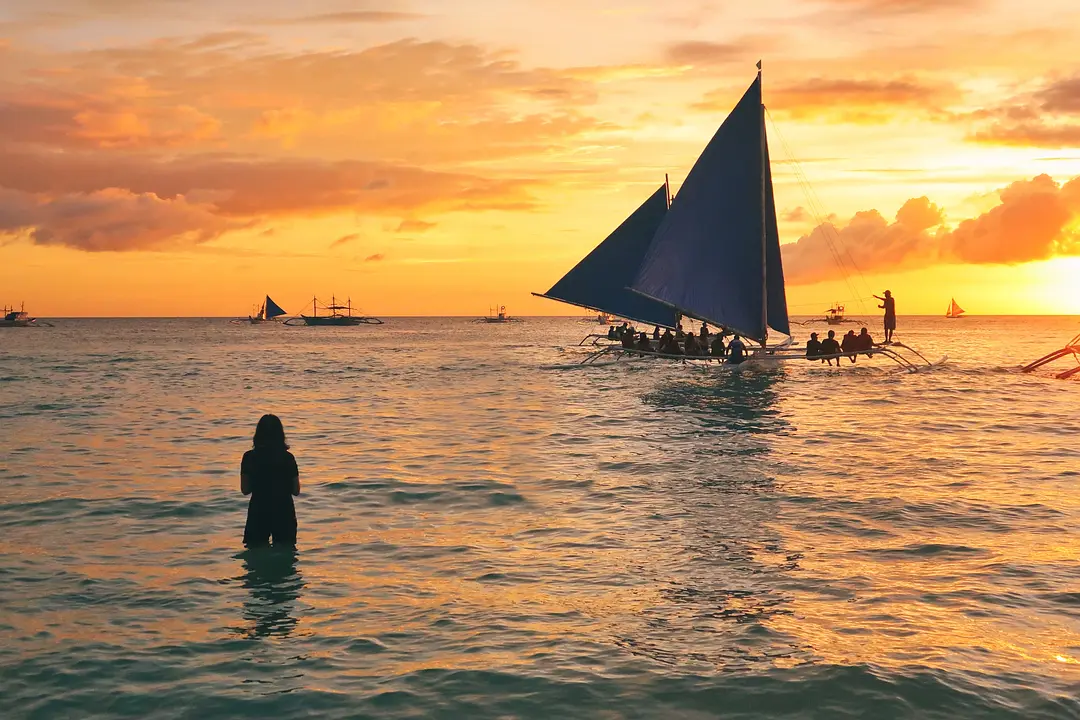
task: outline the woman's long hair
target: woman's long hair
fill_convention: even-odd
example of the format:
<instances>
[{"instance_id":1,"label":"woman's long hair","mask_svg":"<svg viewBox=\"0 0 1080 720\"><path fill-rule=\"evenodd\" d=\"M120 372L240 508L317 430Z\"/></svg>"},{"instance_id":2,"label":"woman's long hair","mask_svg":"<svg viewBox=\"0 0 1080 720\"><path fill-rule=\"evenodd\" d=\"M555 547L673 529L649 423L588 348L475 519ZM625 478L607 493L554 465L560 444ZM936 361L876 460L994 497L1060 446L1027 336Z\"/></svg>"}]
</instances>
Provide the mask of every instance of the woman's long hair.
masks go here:
<instances>
[{"instance_id":1,"label":"woman's long hair","mask_svg":"<svg viewBox=\"0 0 1080 720\"><path fill-rule=\"evenodd\" d=\"M288 449L286 442L283 426L279 418L273 414L265 414L259 419L253 438L253 447L257 450L283 451Z\"/></svg>"}]
</instances>

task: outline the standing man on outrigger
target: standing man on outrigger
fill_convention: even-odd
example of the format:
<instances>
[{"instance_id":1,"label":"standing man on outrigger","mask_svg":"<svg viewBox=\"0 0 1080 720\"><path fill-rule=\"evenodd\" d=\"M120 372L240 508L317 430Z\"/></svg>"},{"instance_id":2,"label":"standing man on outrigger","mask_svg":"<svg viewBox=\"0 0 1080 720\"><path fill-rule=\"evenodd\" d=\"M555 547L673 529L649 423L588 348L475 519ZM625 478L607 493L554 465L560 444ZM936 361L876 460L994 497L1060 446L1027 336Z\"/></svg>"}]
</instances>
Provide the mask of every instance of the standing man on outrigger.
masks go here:
<instances>
[{"instance_id":1,"label":"standing man on outrigger","mask_svg":"<svg viewBox=\"0 0 1080 720\"><path fill-rule=\"evenodd\" d=\"M874 295L873 297L883 302L878 307L884 309L884 321L885 343L889 345L892 341L893 333L896 327L896 321L895 300L889 290L885 290L884 297Z\"/></svg>"}]
</instances>

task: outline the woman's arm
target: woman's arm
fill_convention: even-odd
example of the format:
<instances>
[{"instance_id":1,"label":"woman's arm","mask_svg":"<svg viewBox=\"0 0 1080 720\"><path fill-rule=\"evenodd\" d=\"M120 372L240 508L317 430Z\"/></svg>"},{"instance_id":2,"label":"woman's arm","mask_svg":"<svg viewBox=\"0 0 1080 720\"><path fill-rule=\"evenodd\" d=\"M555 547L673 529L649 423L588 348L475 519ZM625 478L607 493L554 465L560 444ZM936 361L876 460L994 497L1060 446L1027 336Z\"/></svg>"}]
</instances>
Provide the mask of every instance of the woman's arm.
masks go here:
<instances>
[{"instance_id":1,"label":"woman's arm","mask_svg":"<svg viewBox=\"0 0 1080 720\"><path fill-rule=\"evenodd\" d=\"M252 490L251 485L251 480L249 476L241 472L240 481L240 489L242 494L246 496L250 494Z\"/></svg>"}]
</instances>

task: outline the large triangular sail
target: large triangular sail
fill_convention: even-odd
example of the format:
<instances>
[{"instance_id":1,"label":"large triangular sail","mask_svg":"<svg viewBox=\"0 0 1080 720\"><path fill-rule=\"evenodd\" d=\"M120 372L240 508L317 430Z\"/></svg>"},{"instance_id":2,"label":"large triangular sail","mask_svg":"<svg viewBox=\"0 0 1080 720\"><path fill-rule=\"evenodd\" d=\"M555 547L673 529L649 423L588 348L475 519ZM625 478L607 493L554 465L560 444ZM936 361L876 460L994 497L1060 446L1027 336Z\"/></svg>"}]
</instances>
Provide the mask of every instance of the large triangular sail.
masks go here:
<instances>
[{"instance_id":1,"label":"large triangular sail","mask_svg":"<svg viewBox=\"0 0 1080 720\"><path fill-rule=\"evenodd\" d=\"M532 294L639 322L673 328L677 322L676 311L670 306L631 291L627 287L636 275L649 244L668 211L668 192L666 184L657 190L611 234L546 292Z\"/></svg>"},{"instance_id":2,"label":"large triangular sail","mask_svg":"<svg viewBox=\"0 0 1080 720\"><path fill-rule=\"evenodd\" d=\"M724 327L762 343L766 338L768 324L787 335L789 330L768 154L759 74L696 161L653 239L630 289L652 299L666 304L682 314Z\"/></svg>"},{"instance_id":3,"label":"large triangular sail","mask_svg":"<svg viewBox=\"0 0 1080 720\"><path fill-rule=\"evenodd\" d=\"M268 320L287 314L285 310L278 305L267 294L265 301L265 313L264 318Z\"/></svg>"},{"instance_id":4,"label":"large triangular sail","mask_svg":"<svg viewBox=\"0 0 1080 720\"><path fill-rule=\"evenodd\" d=\"M956 302L954 298L951 300L949 309L947 310L946 317L958 317L967 312L961 308Z\"/></svg>"}]
</instances>

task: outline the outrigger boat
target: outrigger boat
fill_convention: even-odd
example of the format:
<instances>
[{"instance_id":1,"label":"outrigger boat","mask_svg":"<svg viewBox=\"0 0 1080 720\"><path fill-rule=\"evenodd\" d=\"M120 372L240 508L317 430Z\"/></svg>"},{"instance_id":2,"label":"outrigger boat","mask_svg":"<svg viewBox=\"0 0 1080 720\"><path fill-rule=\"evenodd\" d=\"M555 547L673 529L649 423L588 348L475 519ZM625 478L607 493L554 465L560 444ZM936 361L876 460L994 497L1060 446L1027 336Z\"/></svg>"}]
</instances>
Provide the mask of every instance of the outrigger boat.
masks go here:
<instances>
[{"instance_id":1,"label":"outrigger boat","mask_svg":"<svg viewBox=\"0 0 1080 720\"><path fill-rule=\"evenodd\" d=\"M950 305L946 312L945 317L951 319L957 319L962 317L966 311L961 308L956 302L954 298L950 301Z\"/></svg>"},{"instance_id":2,"label":"outrigger boat","mask_svg":"<svg viewBox=\"0 0 1080 720\"><path fill-rule=\"evenodd\" d=\"M497 315L493 309L489 309L489 316L477 318L472 322L479 323L489 323L493 324L514 323L520 323L525 321L521 318L511 317L506 313L506 309L504 305L499 305Z\"/></svg>"},{"instance_id":3,"label":"outrigger boat","mask_svg":"<svg viewBox=\"0 0 1080 720\"><path fill-rule=\"evenodd\" d=\"M1062 348L1046 355L1021 368L1022 372L1029 373L1043 366L1061 359L1071 356L1077 361L1077 367L1061 372L1054 376L1058 379L1068 379L1080 373L1080 335L1077 335Z\"/></svg>"},{"instance_id":4,"label":"outrigger boat","mask_svg":"<svg viewBox=\"0 0 1080 720\"><path fill-rule=\"evenodd\" d=\"M0 327L14 328L19 327L53 327L50 323L44 322L40 322L35 318L29 316L25 309L25 304L18 311L13 307L3 307L3 316L0 320Z\"/></svg>"},{"instance_id":5,"label":"outrigger boat","mask_svg":"<svg viewBox=\"0 0 1080 720\"><path fill-rule=\"evenodd\" d=\"M351 298L348 299L345 305L341 305L336 302L336 296L332 296L331 304L325 305L320 305L318 299L313 297L313 307L311 316L301 314L300 316L287 319L283 325L294 326L304 325L309 326L354 326L366 324L380 325L384 322L378 318L352 315ZM318 316L318 310L328 311L329 314Z\"/></svg>"},{"instance_id":6,"label":"outrigger boat","mask_svg":"<svg viewBox=\"0 0 1080 720\"><path fill-rule=\"evenodd\" d=\"M673 328L685 316L760 344L745 363L805 360L805 351L794 346L789 320L762 99L762 79L760 61L756 78L708 144L686 178L677 196L671 199L665 184L626 222L544 296L589 307L612 310L631 319ZM604 365L624 359L664 358L699 363L725 363L724 357L674 355L609 345L573 365L553 366L559 368ZM920 354L904 345L895 343L860 351L861 356L883 355L910 372L935 365ZM586 292L596 294L601 287L606 296L639 303L643 309L634 314L581 299ZM571 277L604 247L613 255L584 277ZM611 239L621 234L633 238L625 243L639 252L631 253ZM769 328L787 337L780 344L768 345ZM576 295L557 292L563 284L575 287ZM841 358L855 353L840 353L813 359ZM631 281L617 286L628 275Z\"/></svg>"},{"instance_id":7,"label":"outrigger boat","mask_svg":"<svg viewBox=\"0 0 1080 720\"><path fill-rule=\"evenodd\" d=\"M258 324L269 321L273 321L282 316L287 315L286 311L278 305L267 295L262 305L246 318L237 318L229 322L235 324Z\"/></svg>"}]
</instances>

